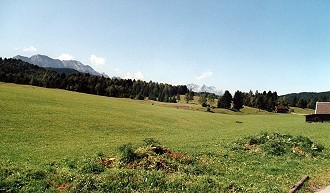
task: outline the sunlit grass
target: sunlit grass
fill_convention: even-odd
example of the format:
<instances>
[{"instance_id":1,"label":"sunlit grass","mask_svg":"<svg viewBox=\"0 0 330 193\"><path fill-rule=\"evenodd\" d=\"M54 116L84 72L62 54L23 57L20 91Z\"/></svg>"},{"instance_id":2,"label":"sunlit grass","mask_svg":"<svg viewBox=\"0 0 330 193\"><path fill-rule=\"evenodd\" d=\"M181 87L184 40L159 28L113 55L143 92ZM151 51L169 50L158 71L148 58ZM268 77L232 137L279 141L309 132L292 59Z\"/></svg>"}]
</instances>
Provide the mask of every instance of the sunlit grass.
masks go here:
<instances>
[{"instance_id":1,"label":"sunlit grass","mask_svg":"<svg viewBox=\"0 0 330 193\"><path fill-rule=\"evenodd\" d=\"M300 115L286 114L275 114L264 112L260 112L256 109L246 108L239 112L215 109L218 113L200 112L197 104L191 105L181 102L177 104L168 104L151 101L141 101L126 99L104 97L60 90L10 84L0 82L0 161L5 162L10 161L17 164L26 164L37 167L42 166L50 162L60 162L65 159L75 159L79 160L89 157L93 157L99 152L103 152L108 155L117 155L117 149L120 145L131 142L135 145L141 145L144 138L153 138L170 148L194 156L215 155L215 159L211 159L210 167L225 172L217 179L226 184L234 183L246 187L250 186L251 192L256 192L258 188L264 187L263 193L268 191L264 184L271 183L282 191L297 182L302 175L308 175L312 177L311 183L318 183L313 179L317 179L324 175L329 176L329 160L325 159L319 160L307 159L297 160L285 157L260 157L256 155L239 155L229 151L228 146L237 139L263 131L272 131L294 135L304 135L319 143L323 144L326 149L330 148L330 124L311 124L305 123L305 117ZM177 108L176 105L185 106L193 108ZM222 159L225 154L229 156L228 160ZM330 183L328 178L321 183Z\"/></svg>"},{"instance_id":2,"label":"sunlit grass","mask_svg":"<svg viewBox=\"0 0 330 193\"><path fill-rule=\"evenodd\" d=\"M306 108L304 109L296 107L290 107L290 111L291 110L293 114L297 114L304 115L313 114L314 112L314 110L312 109L308 109Z\"/></svg>"}]
</instances>

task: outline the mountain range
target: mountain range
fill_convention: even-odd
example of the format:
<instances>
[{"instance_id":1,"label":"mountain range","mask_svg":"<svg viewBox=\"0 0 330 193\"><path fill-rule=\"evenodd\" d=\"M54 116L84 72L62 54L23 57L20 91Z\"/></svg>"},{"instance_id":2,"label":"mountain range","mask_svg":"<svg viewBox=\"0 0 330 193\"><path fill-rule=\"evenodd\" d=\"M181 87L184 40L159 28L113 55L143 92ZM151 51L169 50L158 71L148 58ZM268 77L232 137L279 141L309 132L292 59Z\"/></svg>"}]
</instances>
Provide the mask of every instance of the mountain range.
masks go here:
<instances>
[{"instance_id":1,"label":"mountain range","mask_svg":"<svg viewBox=\"0 0 330 193\"><path fill-rule=\"evenodd\" d=\"M206 86L205 84L201 85L196 85L198 84L190 83L192 84L187 84L187 88L190 90L191 90L195 92L204 92L213 93L217 95L222 95L223 93L223 91L222 90L218 90L216 87L212 86Z\"/></svg>"},{"instance_id":2,"label":"mountain range","mask_svg":"<svg viewBox=\"0 0 330 193\"><path fill-rule=\"evenodd\" d=\"M85 65L79 61L73 60L62 60L50 58L49 56L43 55L34 55L30 57L27 57L18 55L13 58L18 59L41 67L50 68L67 68L74 69L82 73L88 73L92 75L101 76L107 76L106 74L102 74L94 70L91 66L87 65Z\"/></svg>"}]
</instances>

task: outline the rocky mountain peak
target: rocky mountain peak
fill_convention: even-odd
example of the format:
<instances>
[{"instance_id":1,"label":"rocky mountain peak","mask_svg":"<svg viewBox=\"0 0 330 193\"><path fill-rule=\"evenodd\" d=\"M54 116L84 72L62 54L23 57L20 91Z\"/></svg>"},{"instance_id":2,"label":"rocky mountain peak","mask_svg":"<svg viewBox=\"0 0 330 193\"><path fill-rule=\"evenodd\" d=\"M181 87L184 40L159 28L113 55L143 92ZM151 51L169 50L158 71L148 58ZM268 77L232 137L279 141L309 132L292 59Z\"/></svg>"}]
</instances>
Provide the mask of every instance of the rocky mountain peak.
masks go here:
<instances>
[{"instance_id":1,"label":"rocky mountain peak","mask_svg":"<svg viewBox=\"0 0 330 193\"><path fill-rule=\"evenodd\" d=\"M37 54L39 55L34 55L28 58L28 57L18 55L13 58L18 59L41 67L50 68L67 68L74 69L80 72L84 73L88 73L92 75L102 76L102 74L94 70L91 66L87 65L85 65L79 61L75 60L64 60L54 59L48 56Z\"/></svg>"},{"instance_id":2,"label":"rocky mountain peak","mask_svg":"<svg viewBox=\"0 0 330 193\"><path fill-rule=\"evenodd\" d=\"M199 85L192 83L191 84L187 84L187 88L190 90L194 91L195 92L204 92L213 93L217 95L222 95L223 93L223 91L222 90L218 90L216 87L212 86L208 86L204 84L203 85Z\"/></svg>"}]
</instances>

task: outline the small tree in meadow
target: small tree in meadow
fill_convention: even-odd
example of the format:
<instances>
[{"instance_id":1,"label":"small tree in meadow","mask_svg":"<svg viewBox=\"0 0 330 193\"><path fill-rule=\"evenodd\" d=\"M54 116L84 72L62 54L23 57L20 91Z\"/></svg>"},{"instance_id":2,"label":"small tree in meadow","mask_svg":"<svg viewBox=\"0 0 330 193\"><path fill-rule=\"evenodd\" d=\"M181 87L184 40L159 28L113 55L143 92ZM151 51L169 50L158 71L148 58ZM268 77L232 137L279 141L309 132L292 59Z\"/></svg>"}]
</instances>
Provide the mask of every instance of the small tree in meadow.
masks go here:
<instances>
[{"instance_id":1,"label":"small tree in meadow","mask_svg":"<svg viewBox=\"0 0 330 193\"><path fill-rule=\"evenodd\" d=\"M215 98L214 94L209 94L208 97L208 101L211 107L214 105L215 99Z\"/></svg>"},{"instance_id":2,"label":"small tree in meadow","mask_svg":"<svg viewBox=\"0 0 330 193\"><path fill-rule=\"evenodd\" d=\"M238 111L243 108L243 93L241 91L237 90L235 93L234 97L233 98L233 108Z\"/></svg>"},{"instance_id":3,"label":"small tree in meadow","mask_svg":"<svg viewBox=\"0 0 330 193\"><path fill-rule=\"evenodd\" d=\"M179 93L176 95L176 100L179 101L181 100L181 97Z\"/></svg>"},{"instance_id":4,"label":"small tree in meadow","mask_svg":"<svg viewBox=\"0 0 330 193\"><path fill-rule=\"evenodd\" d=\"M189 91L189 92L185 94L185 97L184 98L187 104L190 100L194 100L194 92L190 90Z\"/></svg>"},{"instance_id":5,"label":"small tree in meadow","mask_svg":"<svg viewBox=\"0 0 330 193\"><path fill-rule=\"evenodd\" d=\"M201 94L198 101L199 101L200 104L204 107L208 106L207 105L207 101L206 94Z\"/></svg>"},{"instance_id":6,"label":"small tree in meadow","mask_svg":"<svg viewBox=\"0 0 330 193\"><path fill-rule=\"evenodd\" d=\"M186 93L184 98L187 104L188 102L189 104L190 98L190 97L188 93Z\"/></svg>"},{"instance_id":7,"label":"small tree in meadow","mask_svg":"<svg viewBox=\"0 0 330 193\"><path fill-rule=\"evenodd\" d=\"M223 96L219 97L218 104L218 108L222 108L229 109L231 107L232 97L232 96L228 90L226 90Z\"/></svg>"}]
</instances>

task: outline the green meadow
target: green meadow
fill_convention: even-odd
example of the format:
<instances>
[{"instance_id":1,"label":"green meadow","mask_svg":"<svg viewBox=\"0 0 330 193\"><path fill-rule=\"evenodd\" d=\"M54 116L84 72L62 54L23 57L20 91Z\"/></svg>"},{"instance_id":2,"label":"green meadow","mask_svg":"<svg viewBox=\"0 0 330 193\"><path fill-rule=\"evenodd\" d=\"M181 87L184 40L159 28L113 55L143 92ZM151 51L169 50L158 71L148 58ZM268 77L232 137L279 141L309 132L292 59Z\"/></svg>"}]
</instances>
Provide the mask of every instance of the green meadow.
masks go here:
<instances>
[{"instance_id":1,"label":"green meadow","mask_svg":"<svg viewBox=\"0 0 330 193\"><path fill-rule=\"evenodd\" d=\"M236 192L286 192L305 175L309 175L310 179L300 191L305 192L312 192L312 188L319 188L330 184L329 150L330 146L330 124L308 124L300 113L310 113L311 111L295 109L296 114L276 114L261 112L256 109L246 108L239 112L215 109L213 113L206 112L195 104L188 104L181 102L174 104L167 104L145 100L145 101L97 96L55 89L51 89L4 83L0 83L0 157L1 167L0 190L11 192L20 191L24 192L49 191L90 192L94 191L129 192ZM97 155L103 155L120 159L119 146L130 143L135 147L143 146L145 138L151 138L158 141L167 148L187 156L193 161L186 165L178 165L177 170L172 172L159 170L135 169L122 166L107 167L99 173L88 173L80 172L79 168L88 160L94 160ZM302 135L324 146L324 150L320 156L316 157L291 155L275 156L266 155L261 153L250 153L233 151L231 147L235 141L248 136L252 136L262 132L274 132L295 136ZM41 179L26 177L30 170L45 172ZM4 170L20 171L23 176L18 177ZM16 179L24 179L20 187L15 187ZM68 160L73 160L76 167L67 167ZM64 173L75 177L71 180L60 176ZM51 170L47 169L51 162L56 169ZM131 175L131 181L119 181L127 179ZM149 176L154 182L146 180ZM35 184L33 180L42 182ZM89 188L88 184L95 184ZM109 185L110 181L115 184Z\"/></svg>"}]
</instances>

